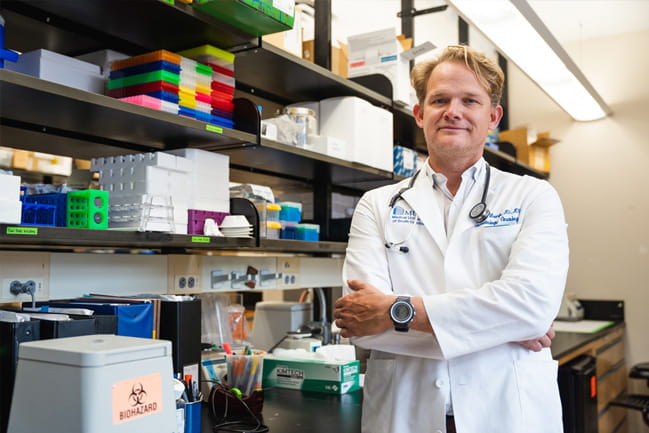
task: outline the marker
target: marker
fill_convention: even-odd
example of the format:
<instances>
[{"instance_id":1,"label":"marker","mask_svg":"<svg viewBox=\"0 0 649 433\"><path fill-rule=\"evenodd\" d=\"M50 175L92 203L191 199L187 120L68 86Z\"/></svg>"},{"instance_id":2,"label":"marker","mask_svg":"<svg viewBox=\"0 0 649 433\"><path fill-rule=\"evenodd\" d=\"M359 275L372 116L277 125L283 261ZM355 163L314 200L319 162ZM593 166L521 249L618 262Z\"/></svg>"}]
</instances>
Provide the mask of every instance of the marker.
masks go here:
<instances>
[{"instance_id":1,"label":"marker","mask_svg":"<svg viewBox=\"0 0 649 433\"><path fill-rule=\"evenodd\" d=\"M231 355L233 354L230 344L228 342L224 342L222 345L224 350L225 350L226 354Z\"/></svg>"}]
</instances>

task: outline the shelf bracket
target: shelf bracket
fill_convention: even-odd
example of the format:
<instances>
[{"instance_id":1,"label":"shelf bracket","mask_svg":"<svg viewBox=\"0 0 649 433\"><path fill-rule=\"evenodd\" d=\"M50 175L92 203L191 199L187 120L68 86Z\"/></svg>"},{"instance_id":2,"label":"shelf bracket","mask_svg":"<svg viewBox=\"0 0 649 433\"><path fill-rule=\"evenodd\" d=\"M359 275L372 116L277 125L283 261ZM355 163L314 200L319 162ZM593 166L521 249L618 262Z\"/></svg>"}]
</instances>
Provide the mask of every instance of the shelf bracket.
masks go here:
<instances>
[{"instance_id":1,"label":"shelf bracket","mask_svg":"<svg viewBox=\"0 0 649 433\"><path fill-rule=\"evenodd\" d=\"M418 10L416 8L412 8L408 10L404 11L403 10L397 13L397 18L412 18L423 15L445 11L448 7L448 5L442 5L440 6L434 7Z\"/></svg>"}]
</instances>

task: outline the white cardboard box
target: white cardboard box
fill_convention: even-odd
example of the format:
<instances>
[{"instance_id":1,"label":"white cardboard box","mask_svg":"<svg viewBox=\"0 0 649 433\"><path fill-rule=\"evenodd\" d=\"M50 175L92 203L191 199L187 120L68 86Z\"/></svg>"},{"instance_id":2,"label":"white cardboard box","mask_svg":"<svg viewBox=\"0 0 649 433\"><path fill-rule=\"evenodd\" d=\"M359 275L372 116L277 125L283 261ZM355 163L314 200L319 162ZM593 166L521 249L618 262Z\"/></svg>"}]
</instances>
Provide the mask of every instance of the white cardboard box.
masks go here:
<instances>
[{"instance_id":1,"label":"white cardboard box","mask_svg":"<svg viewBox=\"0 0 649 433\"><path fill-rule=\"evenodd\" d=\"M337 97L320 100L320 135L333 137L343 141L347 150L346 159L391 172L393 168L393 115L388 111L375 106L360 98L354 97Z\"/></svg>"},{"instance_id":2,"label":"white cardboard box","mask_svg":"<svg viewBox=\"0 0 649 433\"><path fill-rule=\"evenodd\" d=\"M400 58L401 47L396 37L396 32L394 28L385 29L348 37L348 46L349 74L350 78L374 74L383 74L391 81L393 89L393 100L409 104L410 98L409 61Z\"/></svg>"}]
</instances>

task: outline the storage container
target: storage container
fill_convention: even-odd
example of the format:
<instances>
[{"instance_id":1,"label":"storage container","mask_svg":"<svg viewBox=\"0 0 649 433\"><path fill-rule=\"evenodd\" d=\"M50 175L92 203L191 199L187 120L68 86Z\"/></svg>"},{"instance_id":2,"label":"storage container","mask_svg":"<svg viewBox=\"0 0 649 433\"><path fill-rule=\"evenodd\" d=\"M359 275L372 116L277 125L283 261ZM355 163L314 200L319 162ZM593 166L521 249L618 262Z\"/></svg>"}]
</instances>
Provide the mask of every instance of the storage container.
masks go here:
<instances>
[{"instance_id":1,"label":"storage container","mask_svg":"<svg viewBox=\"0 0 649 433\"><path fill-rule=\"evenodd\" d=\"M102 94L104 93L104 79L99 66L77 59L44 49L34 50L21 55L16 63L10 62L6 62L5 67L6 69L40 78L49 81L91 92Z\"/></svg>"},{"instance_id":2,"label":"storage container","mask_svg":"<svg viewBox=\"0 0 649 433\"><path fill-rule=\"evenodd\" d=\"M110 431L126 433L147 432L171 432L176 424L176 409L172 380L172 349L169 341L110 335L89 335L85 336L44 340L21 343L8 432L73 432L96 433ZM35 398L35 389L40 394L40 398ZM59 396L50 399L43 396Z\"/></svg>"}]
</instances>

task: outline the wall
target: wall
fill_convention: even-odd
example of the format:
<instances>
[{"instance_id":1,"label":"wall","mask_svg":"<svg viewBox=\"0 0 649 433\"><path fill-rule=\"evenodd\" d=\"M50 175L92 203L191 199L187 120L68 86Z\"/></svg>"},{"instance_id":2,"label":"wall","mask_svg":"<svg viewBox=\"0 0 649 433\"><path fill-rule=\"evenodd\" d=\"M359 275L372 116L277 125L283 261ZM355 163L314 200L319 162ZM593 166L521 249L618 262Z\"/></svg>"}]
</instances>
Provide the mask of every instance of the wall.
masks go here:
<instances>
[{"instance_id":1,"label":"wall","mask_svg":"<svg viewBox=\"0 0 649 433\"><path fill-rule=\"evenodd\" d=\"M551 181L562 197L569 226L571 261L567 289L586 299L621 299L625 301L627 332L627 365L649 361L649 346L647 336L649 321L649 186L649 62L649 30L584 41L564 47L612 109L614 115L598 121L582 123L574 121L543 93L515 66L509 66L510 112L510 127L529 126L540 132L547 130L562 141L551 149L552 167ZM649 432L634 411L629 428L633 432ZM646 382L632 379L629 383L629 391L647 393Z\"/></svg>"}]
</instances>

